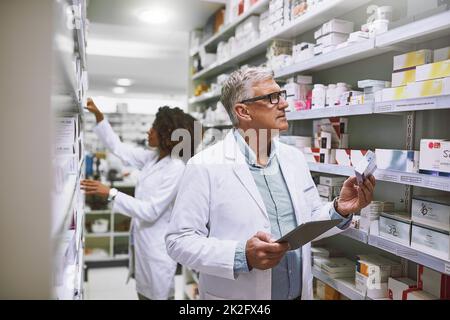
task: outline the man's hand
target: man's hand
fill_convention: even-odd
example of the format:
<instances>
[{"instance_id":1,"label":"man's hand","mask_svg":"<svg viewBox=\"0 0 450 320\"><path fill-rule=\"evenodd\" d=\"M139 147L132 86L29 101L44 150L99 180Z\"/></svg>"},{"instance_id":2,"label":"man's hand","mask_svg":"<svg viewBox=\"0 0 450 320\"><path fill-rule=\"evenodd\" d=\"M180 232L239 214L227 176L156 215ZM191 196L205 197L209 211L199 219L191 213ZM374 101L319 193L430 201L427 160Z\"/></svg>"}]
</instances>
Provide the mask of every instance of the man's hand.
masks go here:
<instances>
[{"instance_id":1,"label":"man's hand","mask_svg":"<svg viewBox=\"0 0 450 320\"><path fill-rule=\"evenodd\" d=\"M98 181L94 180L82 180L81 183L81 189L84 190L86 195L96 195L101 196L105 198L108 198L110 189L109 187L102 184Z\"/></svg>"},{"instance_id":2,"label":"man's hand","mask_svg":"<svg viewBox=\"0 0 450 320\"><path fill-rule=\"evenodd\" d=\"M263 270L272 268L278 264L282 258L289 248L289 243L277 243L273 240L269 234L259 231L257 234L247 241L245 250L246 252L247 264L250 270L253 268Z\"/></svg>"},{"instance_id":3,"label":"man's hand","mask_svg":"<svg viewBox=\"0 0 450 320\"><path fill-rule=\"evenodd\" d=\"M104 118L103 114L98 108L95 104L93 100L90 98L87 99L87 104L86 109L88 109L88 111L94 114L96 118L96 122L98 123L102 121Z\"/></svg>"},{"instance_id":4,"label":"man's hand","mask_svg":"<svg viewBox=\"0 0 450 320\"><path fill-rule=\"evenodd\" d=\"M362 184L358 185L357 182L356 177L351 177L346 180L341 190L339 198L337 202L337 206L336 211L343 216L347 216L351 214L359 211L363 208L370 204L373 198L373 194L376 182L374 176L369 176L371 177L366 178Z\"/></svg>"}]
</instances>

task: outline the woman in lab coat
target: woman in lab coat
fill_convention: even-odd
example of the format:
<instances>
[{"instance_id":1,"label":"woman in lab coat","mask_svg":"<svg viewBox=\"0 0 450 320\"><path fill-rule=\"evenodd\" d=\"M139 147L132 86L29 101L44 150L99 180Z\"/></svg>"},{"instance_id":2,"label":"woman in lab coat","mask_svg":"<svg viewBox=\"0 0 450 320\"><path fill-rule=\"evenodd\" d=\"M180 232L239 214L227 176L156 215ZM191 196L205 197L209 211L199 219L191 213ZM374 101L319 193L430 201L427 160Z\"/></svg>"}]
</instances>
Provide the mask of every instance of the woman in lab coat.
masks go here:
<instances>
[{"instance_id":1,"label":"woman in lab coat","mask_svg":"<svg viewBox=\"0 0 450 320\"><path fill-rule=\"evenodd\" d=\"M140 170L135 190L135 198L93 180L85 180L80 183L87 195L92 194L103 196L113 202L112 210L132 217L130 237L131 248L130 253L130 273L134 272L139 299L167 299L174 297L174 278L177 264L167 254L164 240L179 182L185 167L184 162L170 154L177 142L171 140L171 134L176 129L183 128L189 130L193 140L193 128L195 119L188 115L178 108L160 107L154 122L148 133L148 144L154 150L135 147L122 143L93 101L88 98L87 109L95 115L97 123L94 131L109 150L126 164L134 167Z\"/></svg>"}]
</instances>

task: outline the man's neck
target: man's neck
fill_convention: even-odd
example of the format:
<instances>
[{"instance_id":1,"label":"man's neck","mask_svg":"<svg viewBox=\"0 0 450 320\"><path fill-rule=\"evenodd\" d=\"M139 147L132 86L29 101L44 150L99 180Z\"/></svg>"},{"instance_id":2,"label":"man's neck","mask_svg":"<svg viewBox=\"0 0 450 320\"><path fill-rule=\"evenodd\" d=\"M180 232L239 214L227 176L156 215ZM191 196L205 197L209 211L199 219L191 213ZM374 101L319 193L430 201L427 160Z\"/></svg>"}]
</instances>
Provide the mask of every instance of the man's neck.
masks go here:
<instances>
[{"instance_id":1,"label":"man's neck","mask_svg":"<svg viewBox=\"0 0 450 320\"><path fill-rule=\"evenodd\" d=\"M243 134L244 139L249 147L252 149L256 156L256 163L262 166L266 166L268 162L271 151L272 143L272 138L273 136L271 131L266 129L248 129L238 128L241 135Z\"/></svg>"}]
</instances>

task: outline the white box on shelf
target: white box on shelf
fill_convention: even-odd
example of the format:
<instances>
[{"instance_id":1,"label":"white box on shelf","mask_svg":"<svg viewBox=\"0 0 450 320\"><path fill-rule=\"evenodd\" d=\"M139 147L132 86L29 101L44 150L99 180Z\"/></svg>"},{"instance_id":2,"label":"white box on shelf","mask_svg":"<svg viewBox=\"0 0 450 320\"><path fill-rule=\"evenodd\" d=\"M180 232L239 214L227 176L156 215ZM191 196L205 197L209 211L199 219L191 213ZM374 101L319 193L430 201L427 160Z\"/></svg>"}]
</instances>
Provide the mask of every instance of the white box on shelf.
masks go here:
<instances>
[{"instance_id":1,"label":"white box on shelf","mask_svg":"<svg viewBox=\"0 0 450 320\"><path fill-rule=\"evenodd\" d=\"M333 186L335 187L324 185L318 184L317 187L318 192L320 196L325 197L330 200L331 199L339 195L340 191L341 188L338 186Z\"/></svg>"},{"instance_id":2,"label":"white box on shelf","mask_svg":"<svg viewBox=\"0 0 450 320\"><path fill-rule=\"evenodd\" d=\"M331 141L332 139L332 135L331 133L322 131L320 134L320 148L327 149L331 149L331 145L332 145Z\"/></svg>"},{"instance_id":3,"label":"white box on shelf","mask_svg":"<svg viewBox=\"0 0 450 320\"><path fill-rule=\"evenodd\" d=\"M346 41L347 41L349 35L348 34L340 33L330 33L327 35L323 36L320 38L321 42L322 47L335 46Z\"/></svg>"},{"instance_id":4,"label":"white box on shelf","mask_svg":"<svg viewBox=\"0 0 450 320\"><path fill-rule=\"evenodd\" d=\"M411 211L412 221L416 222L436 228L446 230L450 230L450 200L448 196L438 197L417 196L412 199L412 206Z\"/></svg>"},{"instance_id":5,"label":"white box on shelf","mask_svg":"<svg viewBox=\"0 0 450 320\"><path fill-rule=\"evenodd\" d=\"M409 278L395 278L389 277L388 282L388 295L391 300L406 300L407 294L407 293L410 289L417 288L417 281L413 280Z\"/></svg>"},{"instance_id":6,"label":"white box on shelf","mask_svg":"<svg viewBox=\"0 0 450 320\"><path fill-rule=\"evenodd\" d=\"M345 177L338 177L324 176L320 176L320 180L319 180L321 185L332 186L332 187L339 186L339 187L343 185L343 184L347 178Z\"/></svg>"},{"instance_id":7,"label":"white box on shelf","mask_svg":"<svg viewBox=\"0 0 450 320\"><path fill-rule=\"evenodd\" d=\"M439 79L420 81L422 82L409 83L406 87L406 96L409 98L419 98L423 97L443 95L450 94L450 77Z\"/></svg>"},{"instance_id":8,"label":"white box on shelf","mask_svg":"<svg viewBox=\"0 0 450 320\"><path fill-rule=\"evenodd\" d=\"M323 272L331 278L335 279L336 278L346 278L354 276L354 262L346 258L339 257L337 258L330 258L322 262L321 267L322 272Z\"/></svg>"},{"instance_id":9,"label":"white box on shelf","mask_svg":"<svg viewBox=\"0 0 450 320\"><path fill-rule=\"evenodd\" d=\"M407 91L407 86L398 86L400 87L387 88L383 89L382 92L382 101L386 101L399 100L406 99L408 98Z\"/></svg>"},{"instance_id":10,"label":"white box on shelf","mask_svg":"<svg viewBox=\"0 0 450 320\"><path fill-rule=\"evenodd\" d=\"M419 51L410 52L400 55L394 56L393 63L393 70L395 71L408 68L415 67L420 65L427 64L432 62L432 51L428 49L418 50Z\"/></svg>"},{"instance_id":11,"label":"white box on shelf","mask_svg":"<svg viewBox=\"0 0 450 320\"><path fill-rule=\"evenodd\" d=\"M379 218L379 233L380 237L408 246L410 245L411 227L411 221L407 215L381 213L381 215Z\"/></svg>"},{"instance_id":12,"label":"white box on shelf","mask_svg":"<svg viewBox=\"0 0 450 320\"><path fill-rule=\"evenodd\" d=\"M337 19L333 19L323 24L321 30L322 36L326 35L330 33L336 33L349 34L353 32L354 28L354 23L350 21L343 20Z\"/></svg>"},{"instance_id":13,"label":"white box on shelf","mask_svg":"<svg viewBox=\"0 0 450 320\"><path fill-rule=\"evenodd\" d=\"M400 71L394 72L393 71L391 81L392 79L392 87L396 87L405 86L410 83L412 83L416 81L416 67L411 69Z\"/></svg>"},{"instance_id":14,"label":"white box on shelf","mask_svg":"<svg viewBox=\"0 0 450 320\"><path fill-rule=\"evenodd\" d=\"M444 259L449 260L450 258L450 254L449 250L450 244L450 239L449 232L433 228L428 226L420 225L416 223L413 223L412 228L411 243L411 247L422 252Z\"/></svg>"},{"instance_id":15,"label":"white box on shelf","mask_svg":"<svg viewBox=\"0 0 450 320\"><path fill-rule=\"evenodd\" d=\"M416 67L416 81L422 81L450 77L450 59L446 60L440 61L433 63L427 64Z\"/></svg>"},{"instance_id":16,"label":"white box on shelf","mask_svg":"<svg viewBox=\"0 0 450 320\"><path fill-rule=\"evenodd\" d=\"M314 32L314 39L316 39L316 40L320 38L322 35L322 27L320 28Z\"/></svg>"},{"instance_id":17,"label":"white box on shelf","mask_svg":"<svg viewBox=\"0 0 450 320\"><path fill-rule=\"evenodd\" d=\"M395 277L400 277L402 274L402 268L401 264L376 254L368 254L366 255L357 255L356 267L356 271L368 277L372 286L373 284L387 282L390 276Z\"/></svg>"},{"instance_id":18,"label":"white box on shelf","mask_svg":"<svg viewBox=\"0 0 450 320\"><path fill-rule=\"evenodd\" d=\"M304 148L303 150L306 160L309 162L323 163L330 164L335 164L335 151L330 149L314 148Z\"/></svg>"},{"instance_id":19,"label":"white box on shelf","mask_svg":"<svg viewBox=\"0 0 450 320\"><path fill-rule=\"evenodd\" d=\"M336 156L336 162L338 165L347 166L351 166L351 150L349 149L337 149L335 150Z\"/></svg>"},{"instance_id":20,"label":"white box on shelf","mask_svg":"<svg viewBox=\"0 0 450 320\"><path fill-rule=\"evenodd\" d=\"M369 277L366 276L358 272L355 272L355 287L358 293L371 299L380 299L388 297L388 283L386 282L371 284L370 283Z\"/></svg>"},{"instance_id":21,"label":"white box on shelf","mask_svg":"<svg viewBox=\"0 0 450 320\"><path fill-rule=\"evenodd\" d=\"M446 60L450 59L450 45L449 47L441 48L434 50L434 62L437 62Z\"/></svg>"},{"instance_id":22,"label":"white box on shelf","mask_svg":"<svg viewBox=\"0 0 450 320\"><path fill-rule=\"evenodd\" d=\"M438 300L438 298L429 293L419 289L420 290L414 290L406 293L407 297L406 300Z\"/></svg>"},{"instance_id":23,"label":"white box on shelf","mask_svg":"<svg viewBox=\"0 0 450 320\"><path fill-rule=\"evenodd\" d=\"M439 272L418 264L417 268L417 272L418 286L423 290L441 299L446 300L450 300L450 275L443 274Z\"/></svg>"},{"instance_id":24,"label":"white box on shelf","mask_svg":"<svg viewBox=\"0 0 450 320\"><path fill-rule=\"evenodd\" d=\"M415 173L418 172L419 166L419 151L409 150L402 150L380 149L376 149L375 152L377 160L377 168L385 170L390 170Z\"/></svg>"},{"instance_id":25,"label":"white box on shelf","mask_svg":"<svg viewBox=\"0 0 450 320\"><path fill-rule=\"evenodd\" d=\"M420 146L420 158L419 167L420 171L426 171L423 173L450 173L450 140L438 139L421 139Z\"/></svg>"}]
</instances>

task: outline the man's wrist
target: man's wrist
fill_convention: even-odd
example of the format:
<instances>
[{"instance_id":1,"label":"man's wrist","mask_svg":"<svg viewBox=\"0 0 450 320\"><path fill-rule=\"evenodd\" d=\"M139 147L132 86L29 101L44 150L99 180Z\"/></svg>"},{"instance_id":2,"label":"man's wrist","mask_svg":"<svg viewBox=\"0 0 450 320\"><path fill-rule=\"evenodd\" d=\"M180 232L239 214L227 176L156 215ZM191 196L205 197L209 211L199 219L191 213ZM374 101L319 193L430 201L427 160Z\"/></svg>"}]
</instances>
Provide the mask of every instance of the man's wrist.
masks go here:
<instances>
[{"instance_id":1,"label":"man's wrist","mask_svg":"<svg viewBox=\"0 0 450 320\"><path fill-rule=\"evenodd\" d=\"M333 201L334 210L339 214L344 217L347 217L349 214L342 212L339 208L339 201L340 197L338 197L340 196L336 197Z\"/></svg>"}]
</instances>

